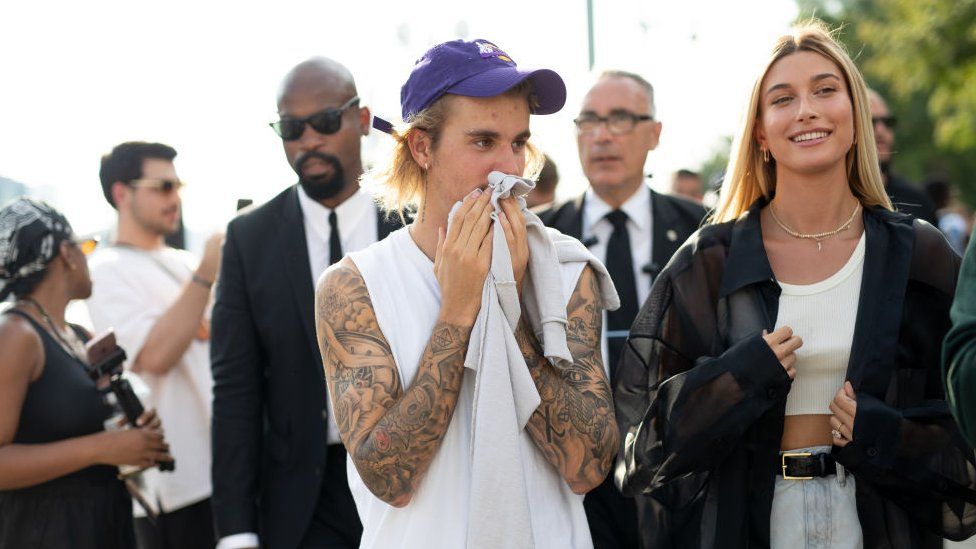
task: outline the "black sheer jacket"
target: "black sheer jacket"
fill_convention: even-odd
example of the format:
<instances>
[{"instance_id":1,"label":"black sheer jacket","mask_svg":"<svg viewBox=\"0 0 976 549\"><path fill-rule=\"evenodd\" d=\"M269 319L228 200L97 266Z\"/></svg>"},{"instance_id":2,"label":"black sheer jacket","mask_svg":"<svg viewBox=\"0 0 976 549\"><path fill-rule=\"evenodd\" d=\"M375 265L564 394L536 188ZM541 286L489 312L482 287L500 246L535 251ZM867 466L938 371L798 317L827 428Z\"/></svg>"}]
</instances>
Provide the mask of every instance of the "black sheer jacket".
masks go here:
<instances>
[{"instance_id":1,"label":"black sheer jacket","mask_svg":"<svg viewBox=\"0 0 976 549\"><path fill-rule=\"evenodd\" d=\"M774 328L780 291L770 267L761 237L759 211L766 203L761 199L738 221L704 227L687 240L660 275L635 322L617 374L616 409L623 447L617 469L617 483L625 495L637 496L643 547L768 547L772 499L787 396L791 381L760 333ZM868 208L863 213L866 236L865 262L856 322L847 376L858 395L853 442L844 448L833 447L833 456L855 476L858 514L867 548L941 547L940 537L959 540L976 533L976 472L973 453L961 437L946 404L940 374L940 343L950 325L949 312L960 261L936 228L902 214Z\"/></svg>"}]
</instances>

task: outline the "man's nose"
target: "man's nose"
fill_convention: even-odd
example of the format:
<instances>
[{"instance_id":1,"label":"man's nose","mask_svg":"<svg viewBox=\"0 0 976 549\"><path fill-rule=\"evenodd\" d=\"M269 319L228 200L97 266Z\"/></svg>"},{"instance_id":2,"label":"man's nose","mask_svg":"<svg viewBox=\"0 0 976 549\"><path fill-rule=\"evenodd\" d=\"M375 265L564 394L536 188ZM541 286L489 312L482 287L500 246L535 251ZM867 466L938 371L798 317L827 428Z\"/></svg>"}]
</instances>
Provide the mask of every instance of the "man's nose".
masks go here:
<instances>
[{"instance_id":1,"label":"man's nose","mask_svg":"<svg viewBox=\"0 0 976 549\"><path fill-rule=\"evenodd\" d=\"M613 135L610 131L609 126L609 120L602 120L590 131L590 139L598 143L606 142L611 140Z\"/></svg>"},{"instance_id":2,"label":"man's nose","mask_svg":"<svg viewBox=\"0 0 976 549\"><path fill-rule=\"evenodd\" d=\"M519 156L515 151L509 148L507 149L503 148L502 151L496 159L493 169L511 175L521 176L522 174L519 165Z\"/></svg>"},{"instance_id":3,"label":"man's nose","mask_svg":"<svg viewBox=\"0 0 976 549\"><path fill-rule=\"evenodd\" d=\"M297 141L297 143L301 149L307 151L314 150L321 146L327 138L324 135L320 133L313 128L306 121L302 129L302 133Z\"/></svg>"}]
</instances>

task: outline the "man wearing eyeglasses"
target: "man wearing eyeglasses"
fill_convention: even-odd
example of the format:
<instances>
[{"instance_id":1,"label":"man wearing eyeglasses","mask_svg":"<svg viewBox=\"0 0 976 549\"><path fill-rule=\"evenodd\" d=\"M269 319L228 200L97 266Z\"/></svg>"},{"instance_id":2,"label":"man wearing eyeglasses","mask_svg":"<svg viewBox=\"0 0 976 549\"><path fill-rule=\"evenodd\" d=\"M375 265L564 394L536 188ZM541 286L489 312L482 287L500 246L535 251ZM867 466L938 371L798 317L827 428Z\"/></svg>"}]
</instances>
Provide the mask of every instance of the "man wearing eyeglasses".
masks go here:
<instances>
[{"instance_id":1,"label":"man wearing eyeglasses","mask_svg":"<svg viewBox=\"0 0 976 549\"><path fill-rule=\"evenodd\" d=\"M621 299L620 309L606 313L603 352L608 375L613 387L615 368L632 323L641 304L647 297L654 277L688 236L697 228L706 213L701 206L690 201L657 193L646 184L644 166L649 152L657 147L663 125L656 118L652 85L639 75L622 71L603 72L586 95L576 121L578 150L589 188L579 197L540 213L544 223L583 241L597 257L603 258ZM611 474L600 487L587 494L584 503L595 548L630 548L638 546L637 511L633 500L623 497L616 488Z\"/></svg>"},{"instance_id":2,"label":"man wearing eyeglasses","mask_svg":"<svg viewBox=\"0 0 976 549\"><path fill-rule=\"evenodd\" d=\"M345 254L367 247L400 226L379 213L371 197L358 184L363 171L360 146L370 127L370 110L360 104L353 77L345 67L331 59L315 58L297 65L285 78L278 95L278 120L270 124L281 140L287 160L298 176L298 182L265 204L238 217L228 227L213 317L212 365L214 380L213 458L214 514L220 549L261 546L270 548L321 547L358 547L362 529L346 478L346 456L328 401L314 322L314 284L322 272Z\"/></svg>"},{"instance_id":3,"label":"man wearing eyeglasses","mask_svg":"<svg viewBox=\"0 0 976 549\"><path fill-rule=\"evenodd\" d=\"M895 137L894 132L897 120L891 113L886 102L876 90L869 90L869 99L878 158L888 194L896 210L915 216L932 224L938 226L937 216L935 207L930 198L922 191L916 188L903 178L892 172L891 165L892 157L895 152L894 147Z\"/></svg>"},{"instance_id":4,"label":"man wearing eyeglasses","mask_svg":"<svg viewBox=\"0 0 976 549\"><path fill-rule=\"evenodd\" d=\"M136 537L140 548L212 548L215 542L212 530L210 464L211 375L209 365L209 323L207 309L219 262L222 234L210 237L199 261L191 253L166 246L164 239L180 227L181 183L174 165L175 149L160 143L128 142L119 145L103 157L99 173L104 197L117 212L117 235L88 259L94 289L87 303L93 325L98 333L113 327L119 344L128 355L127 369L140 377L151 390L145 405L155 407L166 428L166 435L177 464L175 471L162 473L154 468L143 473L148 499L160 512L154 522L145 517L141 507L136 506Z\"/></svg>"}]
</instances>

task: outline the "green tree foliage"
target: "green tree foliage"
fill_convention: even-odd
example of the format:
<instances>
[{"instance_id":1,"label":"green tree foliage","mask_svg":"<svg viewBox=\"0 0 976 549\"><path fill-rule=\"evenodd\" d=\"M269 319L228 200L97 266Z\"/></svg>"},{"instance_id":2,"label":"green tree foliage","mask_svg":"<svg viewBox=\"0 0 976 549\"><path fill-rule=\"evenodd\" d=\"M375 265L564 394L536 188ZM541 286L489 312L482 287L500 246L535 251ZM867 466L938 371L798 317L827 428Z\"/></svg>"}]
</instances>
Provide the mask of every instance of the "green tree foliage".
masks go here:
<instances>
[{"instance_id":1,"label":"green tree foliage","mask_svg":"<svg viewBox=\"0 0 976 549\"><path fill-rule=\"evenodd\" d=\"M889 107L899 120L896 136L894 170L916 181L935 175L946 176L962 191L962 198L971 205L976 205L976 0L798 0L802 20L815 16L840 29L838 36L864 73L870 85L886 97Z\"/></svg>"},{"instance_id":2,"label":"green tree foliage","mask_svg":"<svg viewBox=\"0 0 976 549\"><path fill-rule=\"evenodd\" d=\"M723 137L715 146L709 158L704 161L698 171L703 181L707 188L712 188L719 182L725 171L729 160L730 150L732 141L731 137Z\"/></svg>"}]
</instances>

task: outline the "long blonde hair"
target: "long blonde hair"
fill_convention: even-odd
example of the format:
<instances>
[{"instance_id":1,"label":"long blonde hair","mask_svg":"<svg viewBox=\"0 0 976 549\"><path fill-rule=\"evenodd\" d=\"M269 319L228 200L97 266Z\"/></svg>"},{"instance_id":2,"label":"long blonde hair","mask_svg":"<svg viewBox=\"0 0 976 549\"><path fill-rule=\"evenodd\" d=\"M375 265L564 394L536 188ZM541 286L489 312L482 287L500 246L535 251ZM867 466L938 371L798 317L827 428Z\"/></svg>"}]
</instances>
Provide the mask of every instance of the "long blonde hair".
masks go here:
<instances>
[{"instance_id":1,"label":"long blonde hair","mask_svg":"<svg viewBox=\"0 0 976 549\"><path fill-rule=\"evenodd\" d=\"M817 20L810 20L794 28L793 32L778 39L764 68L754 84L740 130L733 140L730 157L717 206L710 222L717 223L739 219L760 196L771 198L776 188L776 162L764 162L763 155L755 138L755 127L760 115L759 109L762 84L771 67L779 60L798 51L814 52L834 62L843 73L852 101L854 124L854 145L848 152L846 158L848 181L852 192L864 207L879 206L891 210L892 206L886 193L878 162L866 84L859 70L841 45L833 38L832 33L824 23Z\"/></svg>"},{"instance_id":2,"label":"long blonde hair","mask_svg":"<svg viewBox=\"0 0 976 549\"><path fill-rule=\"evenodd\" d=\"M433 147L436 149L444 125L450 113L450 96L446 95L439 98L427 108L411 117L407 122L394 128L392 135L395 140L393 151L383 162L363 175L363 182L372 188L381 207L388 213L398 213L401 217L405 211L418 211L423 204L426 182L425 168L418 164L411 153L408 140L411 133L417 131L424 131L430 135ZM536 179L544 163L544 155L529 141L526 145L526 162L523 177ZM502 94L526 97L532 109L537 106L530 82L526 80Z\"/></svg>"}]
</instances>

